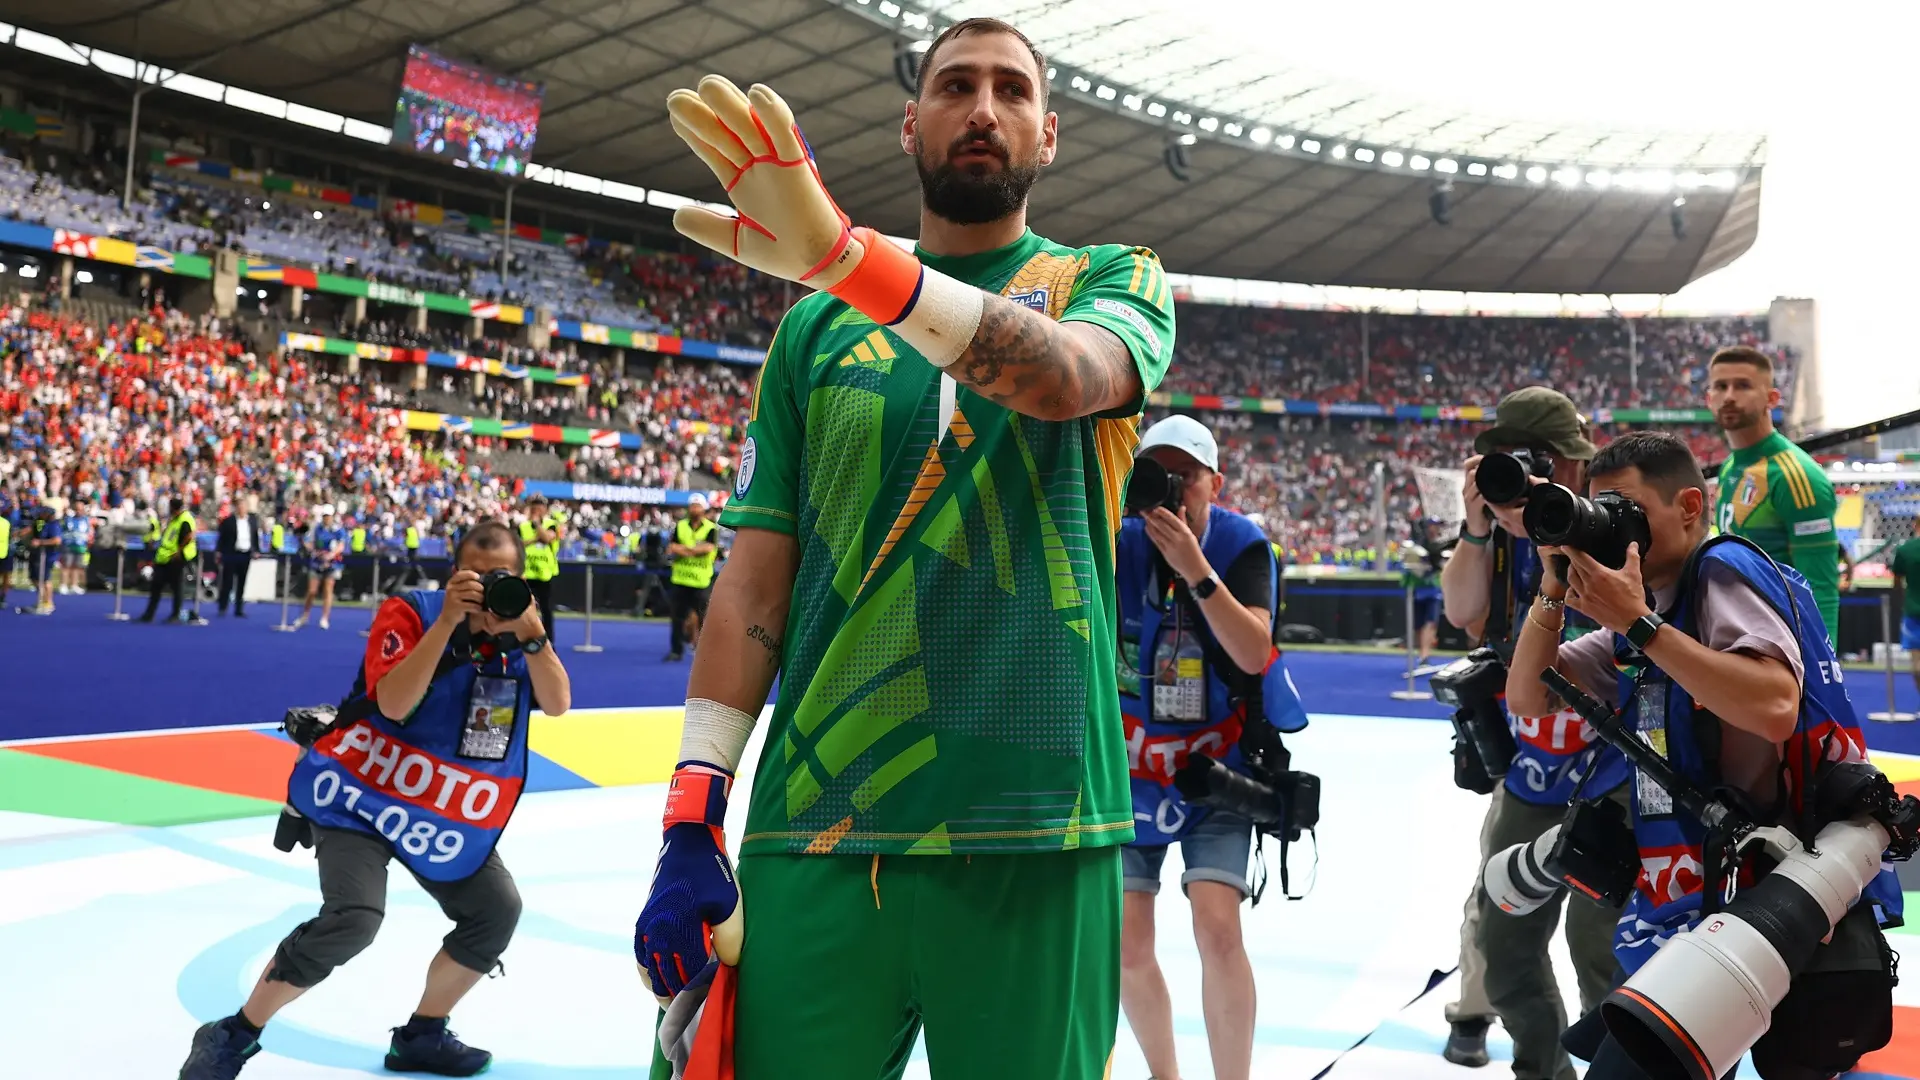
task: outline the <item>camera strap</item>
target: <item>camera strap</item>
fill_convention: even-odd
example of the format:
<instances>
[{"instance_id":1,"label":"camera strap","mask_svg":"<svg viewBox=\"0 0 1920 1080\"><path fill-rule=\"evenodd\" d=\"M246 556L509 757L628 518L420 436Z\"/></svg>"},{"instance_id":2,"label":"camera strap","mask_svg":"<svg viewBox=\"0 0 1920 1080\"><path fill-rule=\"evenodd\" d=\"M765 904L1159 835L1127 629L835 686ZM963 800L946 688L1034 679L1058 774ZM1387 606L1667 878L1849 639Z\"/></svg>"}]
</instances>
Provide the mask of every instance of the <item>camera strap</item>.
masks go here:
<instances>
[{"instance_id":1,"label":"camera strap","mask_svg":"<svg viewBox=\"0 0 1920 1080\"><path fill-rule=\"evenodd\" d=\"M1512 605L1513 599L1512 564L1514 556L1513 537L1497 524L1492 531L1491 541L1487 548L1493 563L1489 584L1488 609L1482 636L1484 645L1504 641L1511 636L1513 621Z\"/></svg>"}]
</instances>

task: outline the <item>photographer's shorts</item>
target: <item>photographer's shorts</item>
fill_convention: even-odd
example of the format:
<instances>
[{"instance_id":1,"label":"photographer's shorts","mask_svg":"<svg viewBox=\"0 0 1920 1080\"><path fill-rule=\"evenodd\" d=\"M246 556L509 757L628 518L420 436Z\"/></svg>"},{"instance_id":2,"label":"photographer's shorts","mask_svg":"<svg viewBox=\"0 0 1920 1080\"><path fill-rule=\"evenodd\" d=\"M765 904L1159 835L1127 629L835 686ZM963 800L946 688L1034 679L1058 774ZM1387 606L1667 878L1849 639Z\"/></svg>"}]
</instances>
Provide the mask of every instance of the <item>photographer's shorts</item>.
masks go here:
<instances>
[{"instance_id":1,"label":"photographer's shorts","mask_svg":"<svg viewBox=\"0 0 1920 1080\"><path fill-rule=\"evenodd\" d=\"M1250 819L1215 810L1179 842L1185 869L1180 879L1183 895L1194 881L1218 882L1237 888L1244 898L1251 893L1248 877L1253 830ZM1130 845L1122 848L1124 891L1154 895L1160 891L1162 866L1167 852L1167 845L1144 847Z\"/></svg>"}]
</instances>

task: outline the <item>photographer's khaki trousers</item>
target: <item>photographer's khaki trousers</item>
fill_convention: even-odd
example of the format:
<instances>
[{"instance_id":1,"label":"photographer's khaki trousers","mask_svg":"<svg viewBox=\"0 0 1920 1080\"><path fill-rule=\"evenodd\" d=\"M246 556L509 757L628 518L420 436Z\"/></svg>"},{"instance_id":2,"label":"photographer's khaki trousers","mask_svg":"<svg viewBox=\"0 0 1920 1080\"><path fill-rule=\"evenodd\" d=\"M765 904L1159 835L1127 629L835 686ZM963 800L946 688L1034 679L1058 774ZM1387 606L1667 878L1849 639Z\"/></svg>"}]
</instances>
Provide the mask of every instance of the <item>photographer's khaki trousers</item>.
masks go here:
<instances>
[{"instance_id":1,"label":"photographer's khaki trousers","mask_svg":"<svg viewBox=\"0 0 1920 1080\"><path fill-rule=\"evenodd\" d=\"M1503 786L1494 792L1483 825L1473 887L1466 902L1461 937L1461 995L1446 1011L1449 1022L1499 1018L1514 1043L1515 1080L1574 1080L1573 1066L1558 1040L1569 1022L1547 950L1565 905L1567 914L1565 938L1574 963L1581 996L1581 1015L1595 1007L1613 986L1617 965L1611 949L1620 911L1603 907L1582 895L1561 894L1532 913L1517 917L1502 912L1486 898L1479 877L1491 855L1519 843L1529 843L1566 817L1566 806L1530 804L1511 796Z\"/></svg>"}]
</instances>

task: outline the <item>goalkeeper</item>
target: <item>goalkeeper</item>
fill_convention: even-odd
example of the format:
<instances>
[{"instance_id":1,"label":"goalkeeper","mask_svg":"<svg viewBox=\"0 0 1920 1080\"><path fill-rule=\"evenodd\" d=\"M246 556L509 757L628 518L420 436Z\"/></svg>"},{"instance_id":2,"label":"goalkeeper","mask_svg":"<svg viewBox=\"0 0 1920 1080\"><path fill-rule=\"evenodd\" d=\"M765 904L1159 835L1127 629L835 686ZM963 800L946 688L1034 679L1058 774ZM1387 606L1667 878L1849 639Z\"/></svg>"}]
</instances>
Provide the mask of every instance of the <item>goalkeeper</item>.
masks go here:
<instances>
[{"instance_id":1,"label":"goalkeeper","mask_svg":"<svg viewBox=\"0 0 1920 1080\"><path fill-rule=\"evenodd\" d=\"M830 198L785 102L763 85L744 94L718 76L668 98L673 127L725 185L738 217L683 207L674 218L680 232L753 268L819 289L788 312L768 352L723 524L738 531L691 674L685 732L652 890L636 923L635 954L656 995L704 995L704 1013L690 1031L678 1001L661 1027L662 1043L693 1047L687 1075L858 1080L899 1075L924 1024L933 1078L1098 1080L1115 1041L1120 970L1121 848L1133 835L1127 759L1117 701L1113 539L1145 394L1160 382L1175 343L1170 290L1154 253L1126 246L1062 247L1026 229L1026 195L1056 151L1057 117L1046 110L1045 61L1027 38L997 19L966 19L943 32L925 55L900 136L922 180L920 240L913 253L847 221ZM782 677L746 815L736 886L721 830L734 773L776 673ZM703 1049L721 1020L735 1033L728 1063L703 1062ZM655 1077L683 1068L656 1056Z\"/></svg>"}]
</instances>

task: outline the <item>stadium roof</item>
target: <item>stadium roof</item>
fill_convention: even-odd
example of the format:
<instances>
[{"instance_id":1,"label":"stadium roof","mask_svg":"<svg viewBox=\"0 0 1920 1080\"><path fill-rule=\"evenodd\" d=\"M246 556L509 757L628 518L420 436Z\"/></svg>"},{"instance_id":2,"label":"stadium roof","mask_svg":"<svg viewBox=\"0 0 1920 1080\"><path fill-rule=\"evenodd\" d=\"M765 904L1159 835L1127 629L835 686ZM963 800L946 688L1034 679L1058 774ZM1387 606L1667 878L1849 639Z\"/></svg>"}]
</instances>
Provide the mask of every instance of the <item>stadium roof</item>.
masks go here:
<instances>
[{"instance_id":1,"label":"stadium roof","mask_svg":"<svg viewBox=\"0 0 1920 1080\"><path fill-rule=\"evenodd\" d=\"M390 123L406 46L413 42L548 86L536 159L542 165L649 190L719 200L719 187L667 127L664 97L709 71L776 86L794 105L836 198L855 218L901 236L917 230L917 186L897 139L907 72L920 43L957 17L993 12L1015 19L1054 57L1052 106L1061 114L1062 152L1032 196L1035 229L1067 243L1126 242L1155 246L1172 272L1327 284L1476 292L1669 293L1743 254L1757 234L1763 140L1574 131L1492 122L1395 103L1233 53L1216 41L1181 40L1174 0L1017 0L996 10L977 0L945 0L938 11L881 0L293 0L248 6L216 0L12 0L7 18L48 35L181 71L166 87L191 91L191 75L384 128ZM1450 225L1435 221L1430 200L1443 183Z\"/></svg>"}]
</instances>

